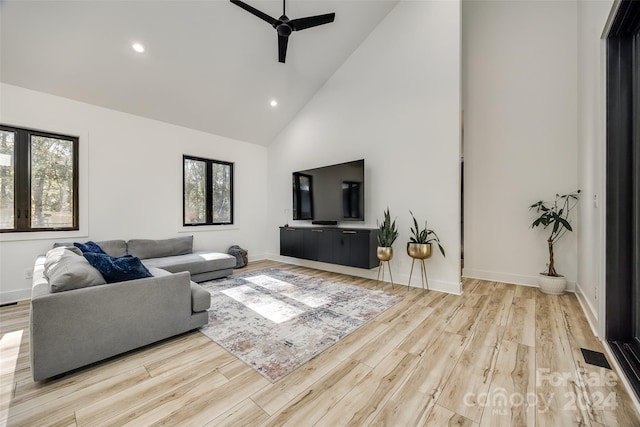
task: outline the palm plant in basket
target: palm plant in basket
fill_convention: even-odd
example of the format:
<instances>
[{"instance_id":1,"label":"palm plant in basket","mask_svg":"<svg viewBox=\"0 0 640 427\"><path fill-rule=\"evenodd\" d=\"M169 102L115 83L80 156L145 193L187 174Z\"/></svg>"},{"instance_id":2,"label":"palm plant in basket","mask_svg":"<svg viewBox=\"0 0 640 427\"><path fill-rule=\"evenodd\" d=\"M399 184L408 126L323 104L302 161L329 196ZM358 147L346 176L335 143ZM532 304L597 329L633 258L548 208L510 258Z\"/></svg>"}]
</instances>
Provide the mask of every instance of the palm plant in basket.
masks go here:
<instances>
[{"instance_id":1,"label":"palm plant in basket","mask_svg":"<svg viewBox=\"0 0 640 427\"><path fill-rule=\"evenodd\" d=\"M578 205L580 194L580 189L563 195L556 194L555 200L551 201L539 201L531 205L529 209L534 210L537 216L531 225L531 229L541 226L545 229L552 228L547 241L549 259L547 271L541 274L552 281L557 283L558 289L552 289L547 292L543 286L547 284L545 278L541 277L540 285L543 291L547 293L563 293L566 281L562 275L558 274L555 268L554 253L554 244L560 240L567 232L573 231L569 218L571 211ZM561 290L558 288L562 286Z\"/></svg>"}]
</instances>

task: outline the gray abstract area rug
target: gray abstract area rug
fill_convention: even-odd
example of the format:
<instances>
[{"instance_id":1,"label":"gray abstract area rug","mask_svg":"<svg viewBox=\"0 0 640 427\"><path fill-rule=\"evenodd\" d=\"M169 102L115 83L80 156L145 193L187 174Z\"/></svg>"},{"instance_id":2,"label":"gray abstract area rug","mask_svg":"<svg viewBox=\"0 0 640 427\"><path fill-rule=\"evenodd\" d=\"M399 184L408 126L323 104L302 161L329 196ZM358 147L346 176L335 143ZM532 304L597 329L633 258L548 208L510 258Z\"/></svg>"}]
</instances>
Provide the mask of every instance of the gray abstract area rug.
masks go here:
<instances>
[{"instance_id":1,"label":"gray abstract area rug","mask_svg":"<svg viewBox=\"0 0 640 427\"><path fill-rule=\"evenodd\" d=\"M373 290L277 269L267 269L200 284L211 293L211 307L209 311L209 324L201 328L201 332L252 367L272 382L276 382L343 338L400 301L404 297L379 290Z\"/></svg>"}]
</instances>

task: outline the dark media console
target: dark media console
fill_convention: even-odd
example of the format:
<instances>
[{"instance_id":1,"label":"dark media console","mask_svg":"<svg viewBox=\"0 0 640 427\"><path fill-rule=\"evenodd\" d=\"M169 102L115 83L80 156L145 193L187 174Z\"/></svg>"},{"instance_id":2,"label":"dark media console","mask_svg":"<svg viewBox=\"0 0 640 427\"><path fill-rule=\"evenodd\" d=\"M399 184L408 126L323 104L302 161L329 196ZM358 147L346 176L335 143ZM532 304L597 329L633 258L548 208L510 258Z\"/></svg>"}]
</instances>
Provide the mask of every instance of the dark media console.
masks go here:
<instances>
[{"instance_id":1,"label":"dark media console","mask_svg":"<svg viewBox=\"0 0 640 427\"><path fill-rule=\"evenodd\" d=\"M379 261L376 254L378 229L323 227L280 227L280 255L354 267L370 269L379 266Z\"/></svg>"}]
</instances>

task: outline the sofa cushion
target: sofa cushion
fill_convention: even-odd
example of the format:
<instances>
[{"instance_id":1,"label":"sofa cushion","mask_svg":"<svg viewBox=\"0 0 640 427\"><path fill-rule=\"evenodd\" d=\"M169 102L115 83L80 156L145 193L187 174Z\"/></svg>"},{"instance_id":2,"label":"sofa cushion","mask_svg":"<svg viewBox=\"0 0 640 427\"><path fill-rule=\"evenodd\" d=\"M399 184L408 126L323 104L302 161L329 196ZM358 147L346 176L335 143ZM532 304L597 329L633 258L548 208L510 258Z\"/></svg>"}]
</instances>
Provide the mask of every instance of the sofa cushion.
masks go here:
<instances>
[{"instance_id":1,"label":"sofa cushion","mask_svg":"<svg viewBox=\"0 0 640 427\"><path fill-rule=\"evenodd\" d=\"M102 249L105 253L111 256L116 257L122 257L127 255L127 244L125 240L108 240L106 241L100 241L96 242Z\"/></svg>"},{"instance_id":2,"label":"sofa cushion","mask_svg":"<svg viewBox=\"0 0 640 427\"><path fill-rule=\"evenodd\" d=\"M144 278L153 277L148 270L141 262L139 258L128 255L123 257L114 257L104 254L88 253L84 253L84 256L90 264L100 271L108 283L112 283Z\"/></svg>"},{"instance_id":3,"label":"sofa cushion","mask_svg":"<svg viewBox=\"0 0 640 427\"><path fill-rule=\"evenodd\" d=\"M193 247L193 235L161 240L133 239L128 241L128 253L143 259L165 257L177 255L191 254Z\"/></svg>"},{"instance_id":4,"label":"sofa cushion","mask_svg":"<svg viewBox=\"0 0 640 427\"><path fill-rule=\"evenodd\" d=\"M191 308L194 313L206 310L210 307L211 301L211 296L208 291L207 291L199 285L193 282L190 283L191 297ZM152 267L148 269L154 277L159 277L168 276L174 274L159 268L154 268Z\"/></svg>"},{"instance_id":5,"label":"sofa cushion","mask_svg":"<svg viewBox=\"0 0 640 427\"><path fill-rule=\"evenodd\" d=\"M116 257L121 257L127 255L127 246L125 240L109 240L107 241L102 241L94 242L107 254ZM60 247L75 247L73 242L58 242L53 244L53 248Z\"/></svg>"},{"instance_id":6,"label":"sofa cushion","mask_svg":"<svg viewBox=\"0 0 640 427\"><path fill-rule=\"evenodd\" d=\"M167 257L144 259L142 263L149 268L152 267L161 268L171 272L189 271L192 275L206 272L226 269L235 267L236 261L235 257L222 253L202 251L198 251L190 254Z\"/></svg>"},{"instance_id":7,"label":"sofa cushion","mask_svg":"<svg viewBox=\"0 0 640 427\"><path fill-rule=\"evenodd\" d=\"M50 250L47 254L44 265L45 275L48 279L51 292L59 292L99 285L105 284L106 280L99 271L92 266L84 257L62 247Z\"/></svg>"},{"instance_id":8,"label":"sofa cushion","mask_svg":"<svg viewBox=\"0 0 640 427\"><path fill-rule=\"evenodd\" d=\"M211 302L211 294L206 290L199 285L191 281L191 294L192 308L192 312L197 312L204 311L210 308Z\"/></svg>"},{"instance_id":9,"label":"sofa cushion","mask_svg":"<svg viewBox=\"0 0 640 427\"><path fill-rule=\"evenodd\" d=\"M99 245L92 241L88 241L85 243L74 242L74 246L82 251L83 255L85 253L90 253L105 254L106 256L106 253Z\"/></svg>"}]
</instances>

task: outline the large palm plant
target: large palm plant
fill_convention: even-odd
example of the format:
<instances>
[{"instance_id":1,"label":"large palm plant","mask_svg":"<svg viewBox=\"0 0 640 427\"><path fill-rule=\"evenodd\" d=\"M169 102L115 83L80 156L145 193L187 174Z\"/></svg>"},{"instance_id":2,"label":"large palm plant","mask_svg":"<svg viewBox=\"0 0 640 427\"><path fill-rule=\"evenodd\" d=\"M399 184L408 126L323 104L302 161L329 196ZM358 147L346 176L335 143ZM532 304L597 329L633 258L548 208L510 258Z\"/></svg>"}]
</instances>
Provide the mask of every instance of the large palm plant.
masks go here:
<instances>
[{"instance_id":1,"label":"large palm plant","mask_svg":"<svg viewBox=\"0 0 640 427\"><path fill-rule=\"evenodd\" d=\"M578 204L580 193L580 189L571 193L563 195L556 194L555 200L551 201L539 201L533 204L528 208L535 211L538 215L531 225L531 229L542 225L544 229L551 227L551 232L547 240L549 255L548 271L544 274L548 276L557 277L561 276L555 270L553 245L569 231L573 231L570 223L569 216L570 212Z\"/></svg>"}]
</instances>

